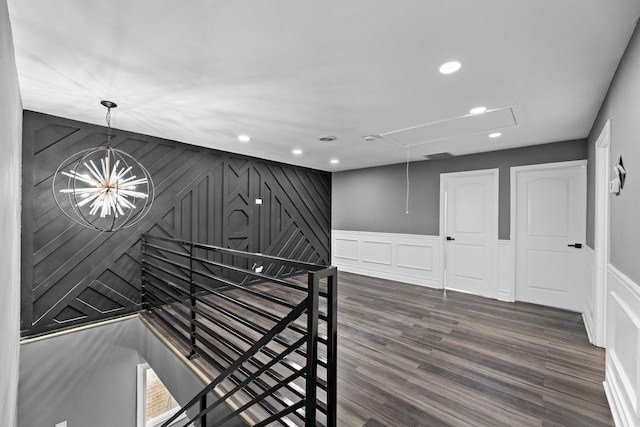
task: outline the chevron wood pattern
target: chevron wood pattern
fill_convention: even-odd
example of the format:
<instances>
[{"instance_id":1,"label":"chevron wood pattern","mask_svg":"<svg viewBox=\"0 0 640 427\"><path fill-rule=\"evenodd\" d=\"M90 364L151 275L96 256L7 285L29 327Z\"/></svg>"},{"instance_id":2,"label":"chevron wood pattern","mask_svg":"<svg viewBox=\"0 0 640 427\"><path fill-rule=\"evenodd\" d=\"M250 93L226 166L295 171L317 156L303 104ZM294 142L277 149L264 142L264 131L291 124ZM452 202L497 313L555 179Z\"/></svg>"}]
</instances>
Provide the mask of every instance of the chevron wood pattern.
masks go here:
<instances>
[{"instance_id":1,"label":"chevron wood pattern","mask_svg":"<svg viewBox=\"0 0 640 427\"><path fill-rule=\"evenodd\" d=\"M140 236L144 232L231 248L258 252L327 265L330 260L331 177L329 173L257 159L118 130L114 131L112 145L132 155L150 171L156 186L156 198L150 213L133 228L114 233L101 233L76 225L58 210L51 192L51 180L56 168L66 157L83 149L98 146L106 142L106 128L25 110L23 144L22 322L22 336L30 336L117 316L137 310L139 304L140 266L139 262ZM259 197L263 202L260 206L254 202Z\"/></svg>"}]
</instances>

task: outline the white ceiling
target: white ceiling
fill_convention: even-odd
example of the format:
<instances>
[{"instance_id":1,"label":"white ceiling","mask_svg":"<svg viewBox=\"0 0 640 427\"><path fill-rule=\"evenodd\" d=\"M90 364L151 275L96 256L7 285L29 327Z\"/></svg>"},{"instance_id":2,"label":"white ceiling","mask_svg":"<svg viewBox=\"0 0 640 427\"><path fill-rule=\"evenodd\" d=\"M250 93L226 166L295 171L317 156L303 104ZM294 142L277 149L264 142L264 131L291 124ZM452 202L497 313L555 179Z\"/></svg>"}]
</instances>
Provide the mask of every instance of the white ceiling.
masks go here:
<instances>
[{"instance_id":1,"label":"white ceiling","mask_svg":"<svg viewBox=\"0 0 640 427\"><path fill-rule=\"evenodd\" d=\"M448 151L456 155L586 137L640 13L639 0L388 0L311 1L289 0L250 1L88 0L8 0L24 109L105 125L105 109L98 102L105 98L120 104L113 114L113 127L203 146L324 170L335 171L402 162L408 158L419 161L426 154ZM514 112L517 124L502 128L503 137L490 140L482 127L460 126L472 132L456 131L470 108L480 105ZM398 130L443 121L445 126L418 129L415 138L439 135L436 140L393 143ZM440 75L437 67L452 59L462 61L462 69L454 75ZM318 142L318 135L336 135L336 142ZM367 143L363 137L370 134L388 135ZM247 144L237 140L238 133L253 137ZM304 155L292 155L293 148L303 149ZM336 166L328 162L334 157L341 161Z\"/></svg>"}]
</instances>

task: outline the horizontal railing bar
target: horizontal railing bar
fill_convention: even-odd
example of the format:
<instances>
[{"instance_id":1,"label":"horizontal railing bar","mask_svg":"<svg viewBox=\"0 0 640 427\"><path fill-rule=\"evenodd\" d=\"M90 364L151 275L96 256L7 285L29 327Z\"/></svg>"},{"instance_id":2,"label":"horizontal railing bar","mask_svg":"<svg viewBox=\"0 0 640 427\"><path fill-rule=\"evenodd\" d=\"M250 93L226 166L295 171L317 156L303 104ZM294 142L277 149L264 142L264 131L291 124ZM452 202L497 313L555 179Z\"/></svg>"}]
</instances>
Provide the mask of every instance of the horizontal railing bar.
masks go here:
<instances>
[{"instance_id":1,"label":"horizontal railing bar","mask_svg":"<svg viewBox=\"0 0 640 427\"><path fill-rule=\"evenodd\" d=\"M214 295L225 300L234 304L244 309L260 316L264 318L277 323L282 319L275 315L243 302L237 299L216 291L209 291Z\"/></svg>"},{"instance_id":2,"label":"horizontal railing bar","mask_svg":"<svg viewBox=\"0 0 640 427\"><path fill-rule=\"evenodd\" d=\"M261 394L257 396L250 401L240 407L233 412L222 419L218 421L220 425L224 424L228 420L229 420L243 412L262 400L271 395L280 388L282 387L282 384L276 384ZM292 381L301 376L301 372L296 372L285 379L285 381ZM206 413L212 409L207 408L205 411L201 411L198 417L202 415L200 414ZM296 413L300 418L304 420L304 414L300 414L296 412Z\"/></svg>"},{"instance_id":3,"label":"horizontal railing bar","mask_svg":"<svg viewBox=\"0 0 640 427\"><path fill-rule=\"evenodd\" d=\"M307 288L292 282L272 276L260 273L255 272L254 270L241 268L241 267L232 266L220 262L214 261L199 257L193 257L193 259L205 264L223 268L227 270L242 273L254 277L258 278L263 279L269 282L279 284L291 288L306 292ZM197 270L193 271L200 274Z\"/></svg>"},{"instance_id":4,"label":"horizontal railing bar","mask_svg":"<svg viewBox=\"0 0 640 427\"><path fill-rule=\"evenodd\" d=\"M234 394L269 369L277 364L293 351L297 346L302 345L305 341L305 337L303 337L294 344L296 346L287 349L269 362L261 367L249 377L239 384L233 389L229 391L219 398L216 402L209 406L209 410L212 410L225 400ZM301 369L288 378L282 380L280 383L289 383L302 374L304 371ZM239 409L233 414L236 414L243 411L243 409ZM221 425L225 420L221 420ZM252 402L250 406L256 402Z\"/></svg>"},{"instance_id":5,"label":"horizontal railing bar","mask_svg":"<svg viewBox=\"0 0 640 427\"><path fill-rule=\"evenodd\" d=\"M184 280L185 282L189 283L189 276L185 271L185 276L183 277L178 274L159 265L147 262L145 262L145 266L148 270L149 267L157 269L163 272L180 280ZM180 269L185 269L188 273L189 267L184 266L181 264L168 260L167 263L176 267ZM148 255L146 256L152 257L152 255Z\"/></svg>"},{"instance_id":6,"label":"horizontal railing bar","mask_svg":"<svg viewBox=\"0 0 640 427\"><path fill-rule=\"evenodd\" d=\"M198 310L199 315L200 314L208 320L244 342L252 346L256 341L246 334L236 329L214 317L202 310ZM285 347L292 345L288 341L278 336L274 337L274 342L275 342ZM265 346L261 351L271 358L277 353L273 350ZM306 358L306 352L299 348L296 353ZM300 367L292 361L292 365L290 368L293 372Z\"/></svg>"},{"instance_id":7,"label":"horizontal railing bar","mask_svg":"<svg viewBox=\"0 0 640 427\"><path fill-rule=\"evenodd\" d=\"M255 331L263 334L268 330L239 316L240 315L224 308L219 305L215 305L206 299L196 296L196 299L211 309L226 315L234 320ZM297 326L292 326L290 325L287 327L297 333L306 334L306 330ZM319 343L326 345L327 341L326 335L318 335ZM318 361L321 366L326 367L326 358L320 357L319 356ZM280 344L285 345L289 344L286 342L280 342L276 340ZM306 357L306 353L298 352L300 354ZM201 310L201 314L205 314L207 313ZM218 295L218 292L213 294Z\"/></svg>"},{"instance_id":8,"label":"horizontal railing bar","mask_svg":"<svg viewBox=\"0 0 640 427\"><path fill-rule=\"evenodd\" d=\"M264 420L259 423L254 425L254 427L260 427L265 426L269 424L274 421L276 421L285 416L301 408L305 405L305 401L301 401L290 407L276 414L274 414L270 417Z\"/></svg>"},{"instance_id":9,"label":"horizontal railing bar","mask_svg":"<svg viewBox=\"0 0 640 427\"><path fill-rule=\"evenodd\" d=\"M194 270L193 273L199 276L205 277L219 282L231 287L251 294L275 303L284 306L288 308L293 308L298 304L293 304L281 299L261 292L236 283L227 279L221 278L217 276L208 273L204 273Z\"/></svg>"},{"instance_id":10,"label":"horizontal railing bar","mask_svg":"<svg viewBox=\"0 0 640 427\"><path fill-rule=\"evenodd\" d=\"M207 341L201 341L204 345L221 358L227 363L232 362L235 360L227 354L216 347L215 348ZM224 370L225 366L215 360L212 356L207 353L199 352L199 354L213 364L217 366L221 371ZM290 404L285 401L291 400L278 394L275 394L271 397L280 405L286 407ZM255 386L259 387L262 390L266 390L270 385L259 379L255 379ZM240 366L237 371L246 377L250 375L250 371L242 366ZM257 395L257 392L253 389L247 386L244 392L253 397ZM233 374L228 377L234 384L238 384L241 380ZM272 408L267 411L273 413L277 410L274 406L268 405ZM254 358L252 357L247 360L247 362L251 361ZM277 378L275 382L279 382Z\"/></svg>"},{"instance_id":11,"label":"horizontal railing bar","mask_svg":"<svg viewBox=\"0 0 640 427\"><path fill-rule=\"evenodd\" d=\"M148 265L160 269L174 276L174 277L178 277L188 282L189 278L187 273L190 269L189 266L167 258L158 256L154 254L147 253L145 256L155 259L164 263L172 265L182 270L185 270L185 277L183 278L178 276L174 273L170 272L162 267L152 263L149 263L149 261L144 261Z\"/></svg>"},{"instance_id":12,"label":"horizontal railing bar","mask_svg":"<svg viewBox=\"0 0 640 427\"><path fill-rule=\"evenodd\" d=\"M232 327L216 318L201 310L197 312L208 321L223 329L228 333L242 341L246 344L253 345L256 341L248 335ZM263 347L261 350L264 354L270 357L274 357L278 353L268 347ZM274 337L274 341L284 347L288 347L292 344L278 336ZM306 353L302 352L302 356L306 356ZM198 324L205 327L200 321Z\"/></svg>"},{"instance_id":13,"label":"horizontal railing bar","mask_svg":"<svg viewBox=\"0 0 640 427\"><path fill-rule=\"evenodd\" d=\"M326 268L326 266L300 261L296 261L284 258L256 253L250 253L242 251L215 246L198 243L190 242L182 240L150 235L151 234L143 234L143 238L146 240L152 239L171 242L196 248L238 256L243 258L269 260L284 265L302 268L306 270L315 271Z\"/></svg>"},{"instance_id":14,"label":"horizontal railing bar","mask_svg":"<svg viewBox=\"0 0 640 427\"><path fill-rule=\"evenodd\" d=\"M199 355L205 359L220 371L222 371L228 367L228 365L224 365L207 353L202 351L202 347L196 346L196 350ZM261 405L268 413L273 414L278 410L274 406L264 401ZM228 378L232 383L236 385L240 383L242 379L231 373ZM246 387L245 393L251 397L257 396L258 392L250 387ZM241 367L237 370L246 377L248 371L244 368ZM211 349L215 353L219 355L222 359L230 360L232 359L225 358L223 352L221 355L218 349L218 351ZM267 385L260 386L259 384L255 384L263 390ZM285 423L281 421L281 425ZM204 344L208 347L207 343ZM163 424L164 426L169 424Z\"/></svg>"},{"instance_id":15,"label":"horizontal railing bar","mask_svg":"<svg viewBox=\"0 0 640 427\"><path fill-rule=\"evenodd\" d=\"M196 296L196 299L206 305L211 309L219 312L225 315L235 321L242 324L251 329L262 334L268 332L268 329L264 328L260 326L255 323L243 318L238 314L225 308L218 305L213 305L206 300L200 297ZM300 328L292 329L291 325L288 325L287 328L292 330L297 333L304 335L306 334L306 330L300 330ZM289 343L283 342L278 342L281 344L286 345Z\"/></svg>"},{"instance_id":16,"label":"horizontal railing bar","mask_svg":"<svg viewBox=\"0 0 640 427\"><path fill-rule=\"evenodd\" d=\"M232 343L228 340L206 327L200 324L200 328L201 327L206 330L207 334L235 353L237 355L243 354L243 350L236 345ZM282 380L282 375L274 371L270 371L266 374L277 382ZM257 368L261 368L264 364L264 363L255 358L251 358L247 361ZM286 387L292 392L300 397L304 397L304 391L294 389L294 388ZM196 337L202 338L207 338L198 333ZM203 342L207 343L207 340L200 340ZM292 350L293 351L298 347L293 347ZM288 349L292 347L287 347Z\"/></svg>"},{"instance_id":17,"label":"horizontal railing bar","mask_svg":"<svg viewBox=\"0 0 640 427\"><path fill-rule=\"evenodd\" d=\"M152 276L163 284L181 295L185 295L187 297L183 300L179 300L176 296L176 301L184 303L186 301L188 301L190 295L188 291L177 284L163 278L151 271L147 270L145 273ZM158 289L157 283L152 281L147 280L144 284L153 286ZM167 293L166 290L162 292Z\"/></svg>"},{"instance_id":18,"label":"horizontal railing bar","mask_svg":"<svg viewBox=\"0 0 640 427\"><path fill-rule=\"evenodd\" d=\"M163 309L159 308L157 310L153 311L154 316L167 326L176 338L183 339L184 337L184 333L174 326L174 322L171 322L164 317L159 311ZM176 324L181 325L179 322ZM173 318L172 316L169 317Z\"/></svg>"},{"instance_id":19,"label":"horizontal railing bar","mask_svg":"<svg viewBox=\"0 0 640 427\"><path fill-rule=\"evenodd\" d=\"M211 275L207 275L196 272L198 275L202 275L208 278L224 284L229 285L242 290L253 294L255 291L244 288L228 280ZM250 308L250 306L245 303L241 303L245 308L270 320L278 322L279 318L276 316L254 307ZM194 285L224 299L231 301L238 301L206 286L198 283L194 283ZM272 297L267 297L268 300L284 305L289 308L296 307L284 301L280 301L276 298ZM151 266L180 279L188 281L188 278L184 279L171 272L153 264L150 264ZM180 268L190 269L189 267L171 260L165 260L170 264Z\"/></svg>"},{"instance_id":20,"label":"horizontal railing bar","mask_svg":"<svg viewBox=\"0 0 640 427\"><path fill-rule=\"evenodd\" d=\"M181 252L173 249L152 244L147 242L146 244L147 248L151 248L156 249L163 252L167 252L178 256L183 257L189 258L190 256L189 249L185 252Z\"/></svg>"},{"instance_id":21,"label":"horizontal railing bar","mask_svg":"<svg viewBox=\"0 0 640 427\"><path fill-rule=\"evenodd\" d=\"M195 404L199 403L201 398L212 390L225 379L231 375L234 371L238 370L246 360L253 356L276 335L282 332L286 327L290 323L299 317L305 310L308 304L307 298L299 306L294 309L284 318L280 321L272 328L246 352L218 375L218 377L205 387L180 410L165 422L165 425L169 425Z\"/></svg>"},{"instance_id":22,"label":"horizontal railing bar","mask_svg":"<svg viewBox=\"0 0 640 427\"><path fill-rule=\"evenodd\" d=\"M236 314L218 306L214 307L208 306L212 309L215 310L244 325L254 331L263 334L268 330L257 325L247 320L236 315ZM208 320L223 328L234 335L234 331L240 334L240 332L220 320L215 318L205 311L198 308L195 308L197 312ZM277 335L273 341L284 346L290 345L290 343ZM326 359L319 357L318 361L321 366L326 367ZM306 357L306 351L299 349L295 352L304 357ZM247 340L251 340L248 344L255 344L254 340L247 336ZM267 351L274 351L272 350L265 347ZM292 366L290 369L295 370L296 368Z\"/></svg>"},{"instance_id":23,"label":"horizontal railing bar","mask_svg":"<svg viewBox=\"0 0 640 427\"><path fill-rule=\"evenodd\" d=\"M153 307L162 308L170 305L177 304L179 305L182 304L181 302L176 300L170 301L165 301L161 299L161 298L157 296L152 294L148 294L147 297L150 297L149 302L155 306ZM156 286L151 286L154 287Z\"/></svg>"}]
</instances>

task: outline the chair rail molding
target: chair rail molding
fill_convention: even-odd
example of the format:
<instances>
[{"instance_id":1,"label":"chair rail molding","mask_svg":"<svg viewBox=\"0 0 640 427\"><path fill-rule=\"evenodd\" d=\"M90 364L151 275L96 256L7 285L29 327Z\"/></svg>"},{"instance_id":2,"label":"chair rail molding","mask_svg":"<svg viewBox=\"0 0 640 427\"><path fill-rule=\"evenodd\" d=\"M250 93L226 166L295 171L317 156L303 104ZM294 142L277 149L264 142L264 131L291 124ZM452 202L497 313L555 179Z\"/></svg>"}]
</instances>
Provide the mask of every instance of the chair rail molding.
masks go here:
<instances>
[{"instance_id":1,"label":"chair rail molding","mask_svg":"<svg viewBox=\"0 0 640 427\"><path fill-rule=\"evenodd\" d=\"M640 358L640 284L636 283L610 263L607 269L608 278L607 319L607 336L606 370L604 386L614 419L617 426L640 426L640 366L638 362Z\"/></svg>"}]
</instances>

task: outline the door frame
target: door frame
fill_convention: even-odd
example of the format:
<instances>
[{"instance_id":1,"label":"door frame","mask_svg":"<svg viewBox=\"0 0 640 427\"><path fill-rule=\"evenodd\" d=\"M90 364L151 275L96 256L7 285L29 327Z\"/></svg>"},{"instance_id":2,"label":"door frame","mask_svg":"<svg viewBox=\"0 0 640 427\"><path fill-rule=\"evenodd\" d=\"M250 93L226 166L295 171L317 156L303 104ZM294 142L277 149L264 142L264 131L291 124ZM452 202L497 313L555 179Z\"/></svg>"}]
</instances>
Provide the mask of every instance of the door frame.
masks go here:
<instances>
[{"instance_id":1,"label":"door frame","mask_svg":"<svg viewBox=\"0 0 640 427\"><path fill-rule=\"evenodd\" d=\"M510 167L510 239L512 246L512 263L513 267L512 294L514 297L514 301L518 301L517 282L518 271L517 256L517 191L519 175L522 172L538 171L542 170L561 169L572 167L587 166L587 160L577 160L573 161L567 161L519 166Z\"/></svg>"},{"instance_id":2,"label":"door frame","mask_svg":"<svg viewBox=\"0 0 640 427\"><path fill-rule=\"evenodd\" d=\"M594 220L595 224L594 237L595 268L594 275L594 323L595 329L592 343L597 346L606 347L606 305L608 288L607 281L607 273L609 262L609 249L610 241L609 237L610 227L609 207L610 199L609 187L610 173L610 151L611 119L608 119L601 131L595 143L595 213Z\"/></svg>"},{"instance_id":3,"label":"door frame","mask_svg":"<svg viewBox=\"0 0 640 427\"><path fill-rule=\"evenodd\" d=\"M440 173L439 230L440 244L442 265L441 274L442 289L447 289L446 278L446 235L445 231L446 225L447 203L447 192L446 179L450 177L470 177L477 176L492 175L493 179L495 192L494 205L495 215L493 219L494 223L494 228L496 232L495 239L496 246L498 244L499 236L499 196L500 192L499 183L499 168L493 168L489 169L484 169L467 171ZM497 270L497 258L496 260L496 272ZM497 282L496 284L496 293L497 291Z\"/></svg>"}]
</instances>

